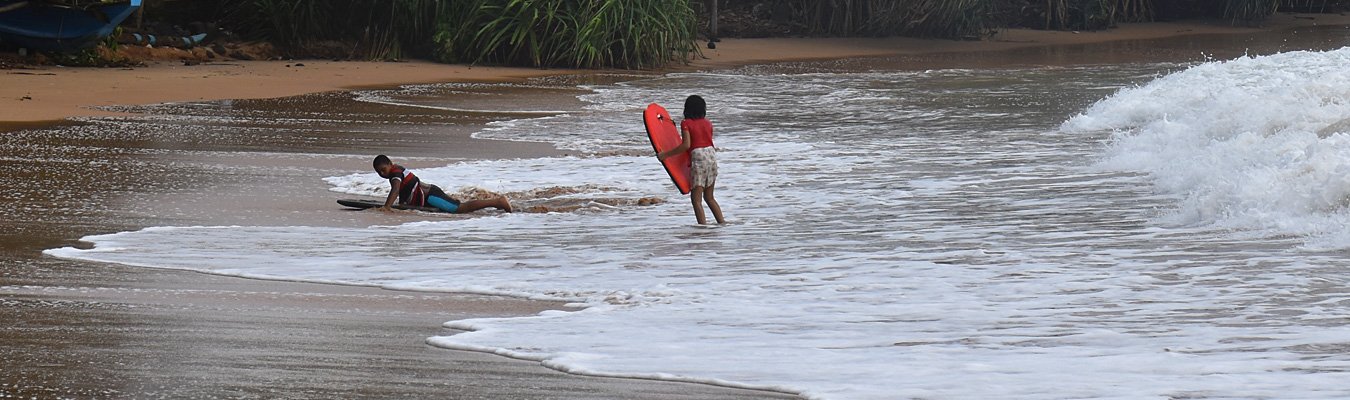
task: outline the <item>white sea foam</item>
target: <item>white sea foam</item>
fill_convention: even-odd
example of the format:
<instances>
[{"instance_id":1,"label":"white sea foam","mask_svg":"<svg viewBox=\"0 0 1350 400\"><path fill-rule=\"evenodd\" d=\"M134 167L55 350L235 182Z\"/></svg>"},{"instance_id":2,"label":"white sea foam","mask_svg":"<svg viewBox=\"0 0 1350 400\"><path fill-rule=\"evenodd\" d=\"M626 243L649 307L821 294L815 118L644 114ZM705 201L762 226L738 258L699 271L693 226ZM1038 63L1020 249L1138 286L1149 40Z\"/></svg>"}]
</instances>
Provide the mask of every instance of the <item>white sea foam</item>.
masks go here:
<instances>
[{"instance_id":1,"label":"white sea foam","mask_svg":"<svg viewBox=\"0 0 1350 400\"><path fill-rule=\"evenodd\" d=\"M1262 230L1260 234L1312 236L1311 244L1318 249L1346 248L1350 241L1340 239L1350 235L1350 131L1346 125L1350 110L1350 48L1325 52L1295 52L1204 64L1121 92L1098 103L1063 125L1070 131L1115 130L1112 146L1102 165L1111 169L1149 173L1161 191L1185 198L1167 221L1181 225L1212 225L1229 229Z\"/></svg>"},{"instance_id":2,"label":"white sea foam","mask_svg":"<svg viewBox=\"0 0 1350 400\"><path fill-rule=\"evenodd\" d=\"M609 189L604 192L611 195L622 194L639 197L643 194L660 193L670 182L667 176L655 174L632 174L623 172L649 169L660 166L652 157L619 157L587 158L568 157L498 161L476 161L459 163L452 167L413 170L422 180L445 188L476 187L498 192L516 192L552 186L575 187L591 187ZM389 183L373 173L356 173L349 175L325 178L335 192L371 196L386 196L389 190Z\"/></svg>"},{"instance_id":3,"label":"white sea foam","mask_svg":"<svg viewBox=\"0 0 1350 400\"><path fill-rule=\"evenodd\" d=\"M450 187L472 185L503 191L588 183L634 196L666 195L668 204L595 213L512 214L356 229L292 227L163 227L87 238L94 249L50 249L54 256L248 276L347 283L419 290L467 291L564 300L589 306L579 312L548 312L534 317L454 321L448 325L473 332L427 340L434 345L536 360L552 368L577 373L669 379L790 391L831 399L953 398L1346 398L1350 366L1346 276L1342 255L1294 250L1305 244L1303 236L1232 233L1222 220L1177 224L1159 220L1159 211L1191 206L1166 180L1187 165L1151 170L1149 147L1128 147L1152 135L1150 115L1205 113L1186 109L1148 114L1127 106L1150 107L1166 98L1137 99L1142 89L1124 90L1055 130L1057 123L1113 89L1170 66L1099 66L1061 69L776 75L682 74L591 89L588 112L498 124L483 134L505 139L535 137L541 131L564 148L641 149L647 145L636 116L650 100L667 104L676 115L683 96L695 91L709 99L722 163L717 195L733 224L719 229L694 229L689 209L649 157L600 157L468 162L416 171L426 180ZM1205 85L1195 72L1267 63L1272 75L1340 53L1304 53L1203 66L1160 79L1189 87L1188 94ZM367 173L328 178L338 192L379 195L384 183ZM1156 151L1195 151L1196 158L1221 158L1205 146L1155 145ZM1279 143L1267 141L1230 157L1261 159ZM1121 129L1100 166L1093 165L1109 129ZM1283 126L1244 115L1254 126Z\"/></svg>"},{"instance_id":4,"label":"white sea foam","mask_svg":"<svg viewBox=\"0 0 1350 400\"><path fill-rule=\"evenodd\" d=\"M468 113L495 114L537 114L550 115L567 113L564 110L533 108L520 104L522 100L543 91L558 90L574 91L577 89L548 86L511 84L459 83L440 83L436 84L407 85L394 89L355 91L355 100L370 103Z\"/></svg>"}]
</instances>

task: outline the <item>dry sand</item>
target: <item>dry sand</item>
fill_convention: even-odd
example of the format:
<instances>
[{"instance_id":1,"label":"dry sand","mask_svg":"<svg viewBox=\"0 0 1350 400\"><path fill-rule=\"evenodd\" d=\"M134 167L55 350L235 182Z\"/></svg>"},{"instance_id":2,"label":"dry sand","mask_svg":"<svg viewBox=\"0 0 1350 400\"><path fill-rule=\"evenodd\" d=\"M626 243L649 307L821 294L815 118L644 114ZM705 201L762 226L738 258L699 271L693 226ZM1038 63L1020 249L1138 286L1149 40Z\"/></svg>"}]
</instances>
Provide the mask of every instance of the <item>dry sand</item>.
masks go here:
<instances>
[{"instance_id":1,"label":"dry sand","mask_svg":"<svg viewBox=\"0 0 1350 400\"><path fill-rule=\"evenodd\" d=\"M91 107L210 100L272 98L345 89L403 84L462 81L501 81L559 73L555 70L495 67L491 68L439 64L423 61L399 62L365 62L304 60L300 61L232 61L188 66L171 62L157 62L146 67L130 68L74 68L52 67L2 71L4 82L0 87L0 121L32 121L57 120L74 116L103 116L116 114Z\"/></svg>"},{"instance_id":2,"label":"dry sand","mask_svg":"<svg viewBox=\"0 0 1350 400\"><path fill-rule=\"evenodd\" d=\"M75 116L114 115L92 107L206 100L271 98L335 90L415 83L463 81L506 81L536 76L578 73L574 70L489 67L438 64L424 61L396 62L343 62L305 60L297 61L233 61L186 66L176 62L157 62L146 67L101 69L49 67L0 71L4 78L0 88L0 122L52 121ZM1304 26L1350 26L1350 16L1331 14L1277 14L1259 28L1237 27L1217 22L1135 23L1104 31L1072 32L1015 29L1001 31L984 41L961 41L900 38L802 38L726 39L685 68L717 68L765 62L1006 50L1032 47L1162 38L1185 35L1269 32Z\"/></svg>"}]
</instances>

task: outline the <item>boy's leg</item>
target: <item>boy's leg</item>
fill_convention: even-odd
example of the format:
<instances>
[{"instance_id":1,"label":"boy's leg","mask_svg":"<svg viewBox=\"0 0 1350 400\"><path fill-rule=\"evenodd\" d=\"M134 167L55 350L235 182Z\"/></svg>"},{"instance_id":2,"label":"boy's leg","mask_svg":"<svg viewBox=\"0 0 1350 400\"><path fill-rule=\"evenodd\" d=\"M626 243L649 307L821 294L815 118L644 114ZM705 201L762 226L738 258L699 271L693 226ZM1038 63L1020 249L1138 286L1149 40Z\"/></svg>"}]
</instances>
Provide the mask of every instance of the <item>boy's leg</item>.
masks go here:
<instances>
[{"instance_id":1,"label":"boy's leg","mask_svg":"<svg viewBox=\"0 0 1350 400\"><path fill-rule=\"evenodd\" d=\"M704 189L704 199L712 213L718 224L725 224L725 222L720 206L714 197L714 193L715 185L710 185Z\"/></svg>"},{"instance_id":2,"label":"boy's leg","mask_svg":"<svg viewBox=\"0 0 1350 400\"><path fill-rule=\"evenodd\" d=\"M509 200L504 197L498 197L498 198L486 200L478 200L463 202L459 205L456 213L467 213L490 207L499 209L506 212L513 212L513 209L509 202Z\"/></svg>"},{"instance_id":3,"label":"boy's leg","mask_svg":"<svg viewBox=\"0 0 1350 400\"><path fill-rule=\"evenodd\" d=\"M426 199L426 203L427 205L438 209L444 212L453 213L457 213L459 208L457 204L442 197L429 195Z\"/></svg>"},{"instance_id":4,"label":"boy's leg","mask_svg":"<svg viewBox=\"0 0 1350 400\"><path fill-rule=\"evenodd\" d=\"M458 208L458 202L454 200L439 187L435 185L423 183L423 187L425 191L424 198L424 205L438 209L444 212L452 213L456 213Z\"/></svg>"},{"instance_id":5,"label":"boy's leg","mask_svg":"<svg viewBox=\"0 0 1350 400\"><path fill-rule=\"evenodd\" d=\"M702 200L704 189L702 186L696 186L691 189L691 200L698 225L706 224L706 219L702 205Z\"/></svg>"}]
</instances>

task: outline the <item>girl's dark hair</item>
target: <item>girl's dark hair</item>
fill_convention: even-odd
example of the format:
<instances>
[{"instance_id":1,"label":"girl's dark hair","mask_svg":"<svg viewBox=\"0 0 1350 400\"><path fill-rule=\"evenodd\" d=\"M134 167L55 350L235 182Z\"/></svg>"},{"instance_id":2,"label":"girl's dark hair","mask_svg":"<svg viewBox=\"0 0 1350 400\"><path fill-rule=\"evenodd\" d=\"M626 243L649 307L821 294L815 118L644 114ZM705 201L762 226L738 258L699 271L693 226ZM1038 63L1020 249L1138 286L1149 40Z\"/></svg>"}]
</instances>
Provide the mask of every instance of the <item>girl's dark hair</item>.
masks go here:
<instances>
[{"instance_id":1,"label":"girl's dark hair","mask_svg":"<svg viewBox=\"0 0 1350 400\"><path fill-rule=\"evenodd\" d=\"M706 118L706 104L703 98L697 95L691 95L686 99L683 112L684 118L691 119Z\"/></svg>"},{"instance_id":2,"label":"girl's dark hair","mask_svg":"<svg viewBox=\"0 0 1350 400\"><path fill-rule=\"evenodd\" d=\"M377 168L382 165L388 165L392 164L391 160L387 156L383 155L377 155L373 161L373 167Z\"/></svg>"}]
</instances>

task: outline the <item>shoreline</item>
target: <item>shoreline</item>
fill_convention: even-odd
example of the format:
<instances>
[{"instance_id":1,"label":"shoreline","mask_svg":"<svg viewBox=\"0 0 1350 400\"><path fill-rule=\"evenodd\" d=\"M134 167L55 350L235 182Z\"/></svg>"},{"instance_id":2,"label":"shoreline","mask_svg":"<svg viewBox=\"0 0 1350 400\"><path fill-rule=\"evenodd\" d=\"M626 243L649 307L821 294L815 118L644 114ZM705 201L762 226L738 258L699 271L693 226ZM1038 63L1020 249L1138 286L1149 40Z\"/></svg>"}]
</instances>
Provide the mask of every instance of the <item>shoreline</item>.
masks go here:
<instances>
[{"instance_id":1,"label":"shoreline","mask_svg":"<svg viewBox=\"0 0 1350 400\"><path fill-rule=\"evenodd\" d=\"M227 64L186 67L162 65L129 71L149 70L146 75L116 75L128 71L116 70L88 70L98 73L82 74L76 69L58 69L55 75L10 74L36 79L78 75L87 80L126 79L151 80L156 77L196 82L209 81L224 87L207 95L192 94L188 85L179 85L163 91L138 90L132 94L149 99L159 99L163 96L190 94L201 96L195 99L136 102L131 104L152 104L179 101L273 98L365 88L375 88L421 83L475 81L508 82L536 76L590 74L598 71L558 70L454 66L424 62L392 63L300 61L248 62L244 67ZM1121 38L1110 31L1077 34L1069 32L1023 31L1006 32L993 42L959 42L896 38L880 39L817 38L799 39L728 39L719 44L718 52L725 51L735 55L724 55L705 50L708 59L661 71L733 68L738 66L777 62L916 55L942 53L972 53L1065 45L1102 43L1114 41L1152 39L1210 34L1248 34L1317 25L1282 26L1275 28L1240 28L1208 26L1214 30L1196 31L1190 28L1177 28L1186 24L1153 23ZM0 124L0 132L11 126L38 127L72 122L63 118L93 116L114 116L123 114L87 108L92 106L127 105L116 101L140 97L119 97L112 99L99 97L109 93L123 93L114 86L92 93L81 93L69 88L72 99L87 99L92 105L59 104L51 108L52 112L75 112L54 118L10 122L8 118L18 113L13 110L39 102L38 98L18 105L6 104L8 92L0 88L0 111ZM132 275L198 275L201 271L179 270L145 273L133 267L115 267ZM224 281L239 279L264 282L268 285L285 286L286 281L206 273ZM359 285L337 285L319 282L312 290L319 293L344 292L348 286L363 287ZM247 73L222 72L194 78L205 70L202 66L241 68ZM171 280L156 290L170 290L193 278L180 276L178 281ZM19 298L60 297L45 293L11 293ZM519 302L520 297L509 296L485 301L490 302ZM122 298L95 298L91 303L126 301ZM252 92L258 96L224 97L226 93ZM362 322L361 317L348 316L340 318L346 323ZM378 288L398 294L415 294L423 292ZM373 303L383 306L398 306L398 302L387 300ZM62 259L57 263L77 265L89 263ZM317 71L342 75L315 78ZM528 368L543 367L540 363L524 361ZM231 84L241 81L255 82L254 86ZM310 311L314 306L298 305L299 309ZM589 375L568 373L568 379ZM413 336L429 336L412 329ZM23 116L40 115L36 112L22 112ZM446 311L446 318L461 319ZM785 49L804 49L794 54ZM656 379L661 382L683 382L672 380ZM1153 24L1170 28L1170 33ZM351 80L334 79L351 75ZM295 63L304 63L305 67L294 67ZM285 82L289 78L297 78L297 82ZM500 357L494 353L485 353L490 357ZM1349 24L1350 18L1338 17ZM119 228L115 226L102 226L108 229ZM445 356L444 351L432 355ZM488 371L485 376L500 372ZM159 308L173 308L161 304ZM406 79L413 81L388 81Z\"/></svg>"},{"instance_id":2,"label":"shoreline","mask_svg":"<svg viewBox=\"0 0 1350 400\"><path fill-rule=\"evenodd\" d=\"M45 249L75 245L82 237L162 226L313 225L363 227L426 220L425 216L349 211L335 205L327 184L318 178L364 170L370 153L382 152L403 155L411 168L468 160L547 156L558 152L551 145L472 138L470 133L501 116L412 109L357 101L341 93L328 92L282 98L233 101L230 105L190 104L136 109L145 113L87 123L63 121L51 126L0 137L23 146L0 146L16 151L0 168L26 160L84 194L102 198L108 205L82 209L79 203L54 201L35 211L24 199L37 198L36 188L20 179L0 180L20 195L7 197L0 242L0 318L21 322L0 329L0 339L12 345L0 350L10 372L0 379L0 397L119 395L160 397L273 396L332 398L359 392L371 397L433 398L452 393L481 398L786 399L798 396L668 380L655 381L570 374L535 363L482 352L454 351L427 344L427 338L456 333L442 325L453 319L527 317L545 310L571 310L565 303L498 294L398 289L366 285L242 276L195 270L150 268L66 259L42 254ZM176 178L193 183L172 196L160 197L154 183L89 172L84 166L96 163L116 172L172 170ZM141 123L155 124L161 109L166 115L213 117L183 124L159 143L159 128L138 128ZM556 101L570 95L511 89L491 95L534 102ZM216 118L251 117L263 113L264 128L242 132ZM285 192L254 176L270 176L278 168L297 181ZM383 141L387 132L417 132L398 141ZM52 363L51 359L80 360L76 363Z\"/></svg>"},{"instance_id":3,"label":"shoreline","mask_svg":"<svg viewBox=\"0 0 1350 400\"><path fill-rule=\"evenodd\" d=\"M17 276L0 285L0 314L17 322L1 329L0 360L6 360L6 373L0 379L0 397L30 398L143 397L186 398L245 397L335 398L365 397L392 398L437 398L452 394L478 398L526 399L543 397L578 400L600 398L671 399L786 399L794 396L689 383L581 376L550 369L537 363L482 352L452 351L426 344L426 337L454 334L441 324L446 320L532 315L557 307L555 303L491 296L390 290L367 287L252 279L111 264L89 268L90 263L51 258L14 258L0 254L0 272Z\"/></svg>"},{"instance_id":4,"label":"shoreline","mask_svg":"<svg viewBox=\"0 0 1350 400\"><path fill-rule=\"evenodd\" d=\"M335 91L396 87L401 85L458 82L511 82L537 77L560 75L579 75L627 70L546 69L439 64L427 61L386 62L305 60L280 61L227 61L188 66L169 61L156 61L143 68L83 68L43 67L2 71L6 84L0 87L0 130L39 126L79 117L117 116L123 113L97 109L101 107L204 101L274 98ZM1194 35L1227 35L1260 33L1319 26L1350 26L1350 16L1335 14L1283 14L1273 15L1263 27L1251 28L1204 21L1132 23L1102 31L1077 32L1018 29L1002 30L982 41L963 41L904 38L801 38L723 39L715 49L703 49L704 56L687 63L645 73L731 68L766 63L954 53L967 54L1056 46L1097 44L1121 41L1175 38Z\"/></svg>"}]
</instances>

